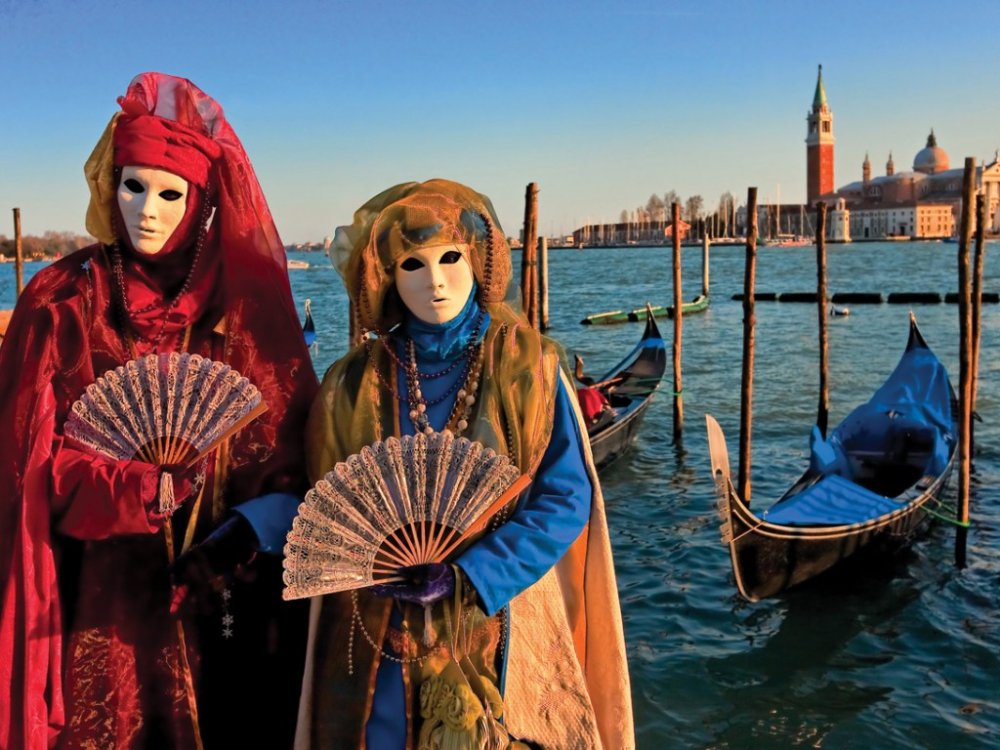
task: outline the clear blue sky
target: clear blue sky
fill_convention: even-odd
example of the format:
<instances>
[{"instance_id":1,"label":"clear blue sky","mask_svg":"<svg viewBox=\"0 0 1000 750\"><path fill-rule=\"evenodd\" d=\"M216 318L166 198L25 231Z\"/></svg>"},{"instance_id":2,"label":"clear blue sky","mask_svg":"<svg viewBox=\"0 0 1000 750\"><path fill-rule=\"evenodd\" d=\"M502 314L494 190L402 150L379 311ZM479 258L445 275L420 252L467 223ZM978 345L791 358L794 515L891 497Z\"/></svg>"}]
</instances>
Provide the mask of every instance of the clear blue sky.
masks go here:
<instances>
[{"instance_id":1,"label":"clear blue sky","mask_svg":"<svg viewBox=\"0 0 1000 750\"><path fill-rule=\"evenodd\" d=\"M995 53L1000 14L998 0L950 2L719 2L715 0L432 2L416 0L191 2L0 0L0 233L11 235L10 207L21 207L25 233L83 229L87 195L81 168L133 74L153 69L189 78L220 101L256 167L283 238L288 243L322 239L370 196L395 183L441 176L465 182L492 197L508 235L519 232L525 184L540 184L540 229L547 233L565 231L588 220L616 221L621 210L644 205L651 193L701 194L710 208L727 189L744 200L748 185L758 185L761 200L802 201L805 193L805 117L815 85L816 65L821 62L834 118L836 185L858 179L866 149L879 175L891 148L898 170L908 169L932 126L955 167L967 156L990 160L1000 143L1000 80Z\"/></svg>"}]
</instances>

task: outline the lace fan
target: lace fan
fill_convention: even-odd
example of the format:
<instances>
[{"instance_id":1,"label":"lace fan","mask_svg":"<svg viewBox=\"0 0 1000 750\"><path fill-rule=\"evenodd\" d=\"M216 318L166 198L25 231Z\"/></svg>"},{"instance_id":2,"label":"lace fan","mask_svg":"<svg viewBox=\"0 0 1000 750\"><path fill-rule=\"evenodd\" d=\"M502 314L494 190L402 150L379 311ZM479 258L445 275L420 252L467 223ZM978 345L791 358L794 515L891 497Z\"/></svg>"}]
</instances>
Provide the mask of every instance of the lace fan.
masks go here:
<instances>
[{"instance_id":1,"label":"lace fan","mask_svg":"<svg viewBox=\"0 0 1000 750\"><path fill-rule=\"evenodd\" d=\"M190 466L238 430L266 411L260 392L248 379L227 365L195 354L173 352L146 355L107 372L95 381L72 406L63 433L77 444L114 459L137 459L152 464ZM173 502L172 479L164 472L160 490L160 510L168 510Z\"/></svg>"},{"instance_id":2,"label":"lace fan","mask_svg":"<svg viewBox=\"0 0 1000 750\"><path fill-rule=\"evenodd\" d=\"M496 514L531 482L509 459L480 444L445 431L390 439L368 446L337 465L308 492L288 534L284 552L284 599L289 600L354 589L397 580L399 568L444 560L467 538L485 527Z\"/></svg>"}]
</instances>

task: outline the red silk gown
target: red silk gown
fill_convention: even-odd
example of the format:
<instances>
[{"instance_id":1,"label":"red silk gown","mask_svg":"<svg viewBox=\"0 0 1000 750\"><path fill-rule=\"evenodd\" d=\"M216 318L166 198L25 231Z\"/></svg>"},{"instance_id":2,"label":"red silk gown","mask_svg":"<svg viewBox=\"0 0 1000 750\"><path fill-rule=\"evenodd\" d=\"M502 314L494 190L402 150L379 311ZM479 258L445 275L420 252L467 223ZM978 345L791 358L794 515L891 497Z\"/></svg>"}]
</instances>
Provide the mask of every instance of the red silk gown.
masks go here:
<instances>
[{"instance_id":1,"label":"red silk gown","mask_svg":"<svg viewBox=\"0 0 1000 750\"><path fill-rule=\"evenodd\" d=\"M8 696L0 694L0 748L111 748L282 747L290 745L299 690L304 634L303 612L280 602L280 561L258 558L230 588L231 599L212 593L176 617L169 615L168 554L162 525L171 524L177 553L185 536L197 490L182 482L179 492L191 496L171 519L157 514L158 468L142 463L95 458L65 444L60 434L71 405L98 376L135 356L109 304L115 291L107 248L95 245L65 258L37 274L19 300L0 353L0 691L10 686ZM186 350L226 361L260 387L270 411L231 440L226 453L206 461L204 490L194 527L194 543L206 536L231 506L269 491L302 490L302 434L305 417L317 383L302 339L268 303L268 289L277 289L290 299L286 280L267 278L272 269L251 264L242 270L241 299L225 299L210 262L175 311L160 350L176 349L186 337ZM130 306L141 309L143 287L132 278ZM223 637L225 615L232 616L232 637ZM245 280L260 279L259 297Z\"/></svg>"}]
</instances>

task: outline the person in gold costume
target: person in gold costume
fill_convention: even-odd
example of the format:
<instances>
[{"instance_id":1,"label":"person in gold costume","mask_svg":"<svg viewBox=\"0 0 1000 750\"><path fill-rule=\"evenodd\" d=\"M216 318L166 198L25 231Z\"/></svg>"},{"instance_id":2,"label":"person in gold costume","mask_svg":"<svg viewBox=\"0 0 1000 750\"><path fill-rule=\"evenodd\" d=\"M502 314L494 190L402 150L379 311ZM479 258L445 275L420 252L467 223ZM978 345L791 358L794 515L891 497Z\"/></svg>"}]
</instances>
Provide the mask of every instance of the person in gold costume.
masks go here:
<instances>
[{"instance_id":1,"label":"person in gold costume","mask_svg":"<svg viewBox=\"0 0 1000 750\"><path fill-rule=\"evenodd\" d=\"M441 179L395 186L371 199L355 213L353 225L338 228L331 255L346 284L361 342L328 370L312 410L307 431L307 461L312 482L364 446L391 436L448 430L509 456L533 481L525 495L449 562L410 569L408 582L313 598L296 748L439 748L519 747L620 749L634 747L631 704L620 613L602 497L581 420L556 344L539 334L506 302L511 276L510 251L488 198L458 183ZM452 654L445 613L453 600L465 615L466 654ZM464 674L454 666L461 655L472 668Z\"/></svg>"}]
</instances>

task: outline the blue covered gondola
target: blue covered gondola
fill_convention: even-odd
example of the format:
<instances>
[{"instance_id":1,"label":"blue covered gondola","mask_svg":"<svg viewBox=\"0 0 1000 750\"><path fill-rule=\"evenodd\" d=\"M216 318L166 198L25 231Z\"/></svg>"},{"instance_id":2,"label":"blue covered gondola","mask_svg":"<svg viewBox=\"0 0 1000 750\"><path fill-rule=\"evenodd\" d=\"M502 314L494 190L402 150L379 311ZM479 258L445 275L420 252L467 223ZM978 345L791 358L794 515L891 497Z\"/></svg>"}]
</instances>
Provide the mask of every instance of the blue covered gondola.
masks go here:
<instances>
[{"instance_id":1,"label":"blue covered gondola","mask_svg":"<svg viewBox=\"0 0 1000 750\"><path fill-rule=\"evenodd\" d=\"M957 440L955 432L957 404L946 370L927 345L911 315L908 345L897 367L869 401L853 410L825 439L816 426L811 432L809 468L771 508L757 515L737 493L731 480L725 438L716 420L706 414L713 473L719 490L723 540L728 545L737 586L743 596L752 601L771 596L825 571L865 547L878 543L897 545L907 540L937 503L952 468Z\"/></svg>"}]
</instances>

